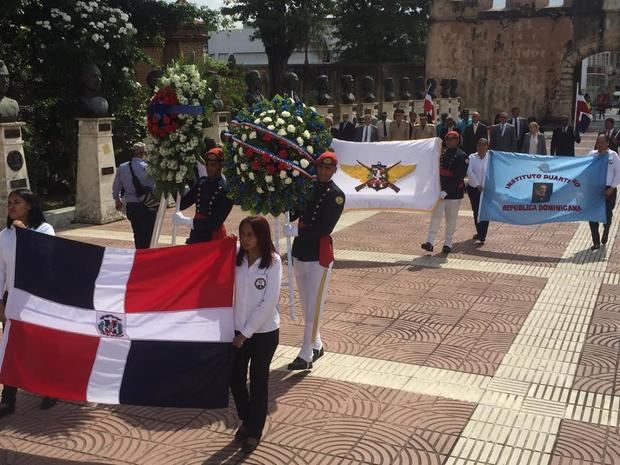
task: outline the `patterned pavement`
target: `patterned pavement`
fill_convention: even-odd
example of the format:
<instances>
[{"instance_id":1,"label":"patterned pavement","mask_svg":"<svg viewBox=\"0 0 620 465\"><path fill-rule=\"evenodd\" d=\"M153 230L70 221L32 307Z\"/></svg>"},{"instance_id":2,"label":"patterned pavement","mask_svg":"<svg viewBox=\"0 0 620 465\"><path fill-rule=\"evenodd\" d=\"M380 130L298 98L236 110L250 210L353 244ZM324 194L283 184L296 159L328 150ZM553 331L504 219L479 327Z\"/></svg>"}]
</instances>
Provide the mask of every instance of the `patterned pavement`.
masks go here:
<instances>
[{"instance_id":1,"label":"patterned pavement","mask_svg":"<svg viewBox=\"0 0 620 465\"><path fill-rule=\"evenodd\" d=\"M620 250L616 246L618 221L613 224L610 243L598 252L591 252L588 224L556 224L527 227L492 224L485 246L472 244L473 223L467 202L463 202L453 253L447 258L437 253L427 254L419 248L428 228L429 215L392 211L345 211L334 237L338 253L321 332L328 352L310 372L289 374L284 367L296 354L302 335L302 324L289 318L286 286L281 296L282 340L272 365L270 413L261 446L247 457L231 442L237 423L235 408L211 411L97 405L62 402L47 412L39 409L40 398L20 391L16 414L0 421L0 465L50 465L88 463L113 464L296 464L593 465L620 464ZM131 235L127 222L98 226L76 225L60 233L65 237L103 245L131 247ZM244 212L234 209L226 226L233 233ZM163 231L162 243L170 238L169 225Z\"/></svg>"}]
</instances>

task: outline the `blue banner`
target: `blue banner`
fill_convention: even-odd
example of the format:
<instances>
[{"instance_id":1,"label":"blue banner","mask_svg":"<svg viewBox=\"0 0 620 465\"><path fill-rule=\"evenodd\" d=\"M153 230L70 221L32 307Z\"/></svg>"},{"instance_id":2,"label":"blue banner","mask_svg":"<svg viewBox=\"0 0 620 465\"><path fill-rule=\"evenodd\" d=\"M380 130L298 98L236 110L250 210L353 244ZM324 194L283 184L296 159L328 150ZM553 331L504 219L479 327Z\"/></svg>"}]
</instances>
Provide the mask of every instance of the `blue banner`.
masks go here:
<instances>
[{"instance_id":1,"label":"blue banner","mask_svg":"<svg viewBox=\"0 0 620 465\"><path fill-rule=\"evenodd\" d=\"M588 221L605 222L606 218L604 193L607 173L608 157L562 157L531 155L516 153L489 151L489 161L479 215L479 219L513 224L526 225L553 222Z\"/></svg>"}]
</instances>

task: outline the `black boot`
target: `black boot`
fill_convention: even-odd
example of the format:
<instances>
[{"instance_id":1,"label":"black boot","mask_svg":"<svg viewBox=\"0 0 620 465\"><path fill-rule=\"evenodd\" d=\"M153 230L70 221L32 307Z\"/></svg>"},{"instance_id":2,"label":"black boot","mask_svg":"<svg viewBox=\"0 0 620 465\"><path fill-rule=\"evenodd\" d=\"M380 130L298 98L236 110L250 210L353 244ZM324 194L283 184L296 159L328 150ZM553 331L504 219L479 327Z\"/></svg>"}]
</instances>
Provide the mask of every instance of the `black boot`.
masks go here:
<instances>
[{"instance_id":1,"label":"black boot","mask_svg":"<svg viewBox=\"0 0 620 465\"><path fill-rule=\"evenodd\" d=\"M11 414L14 413L15 409L15 404L12 404L0 403L0 418L2 418Z\"/></svg>"},{"instance_id":2,"label":"black boot","mask_svg":"<svg viewBox=\"0 0 620 465\"><path fill-rule=\"evenodd\" d=\"M297 370L307 370L312 369L313 365L312 362L308 362L303 359L299 357L296 357L296 358L293 362L289 363L287 368L292 371Z\"/></svg>"},{"instance_id":3,"label":"black boot","mask_svg":"<svg viewBox=\"0 0 620 465\"><path fill-rule=\"evenodd\" d=\"M58 400L55 398L49 397L45 396L47 397L44 397L40 406L41 409L44 410L50 409L52 407L56 404Z\"/></svg>"},{"instance_id":4,"label":"black boot","mask_svg":"<svg viewBox=\"0 0 620 465\"><path fill-rule=\"evenodd\" d=\"M602 244L606 244L608 241L610 226L610 225L605 224L604 227L603 234L601 240Z\"/></svg>"}]
</instances>

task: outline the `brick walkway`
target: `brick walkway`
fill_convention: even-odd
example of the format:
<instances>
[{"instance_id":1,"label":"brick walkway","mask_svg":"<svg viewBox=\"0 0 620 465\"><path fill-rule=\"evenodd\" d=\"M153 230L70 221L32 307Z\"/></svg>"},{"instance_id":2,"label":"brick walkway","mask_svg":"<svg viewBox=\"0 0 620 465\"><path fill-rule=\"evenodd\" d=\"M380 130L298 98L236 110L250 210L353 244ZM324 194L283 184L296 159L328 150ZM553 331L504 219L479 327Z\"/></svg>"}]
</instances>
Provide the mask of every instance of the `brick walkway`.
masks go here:
<instances>
[{"instance_id":1,"label":"brick walkway","mask_svg":"<svg viewBox=\"0 0 620 465\"><path fill-rule=\"evenodd\" d=\"M599 465L620 463L620 317L620 252L615 243L618 223L613 224L610 243L598 252L591 252L588 224L556 224L527 227L492 224L485 246L472 244L473 223L468 204L464 201L455 238L455 253L447 257L422 252L429 216L402 212L346 211L334 236L338 253L322 329L327 352L311 372L290 374L283 368L297 353L303 327L288 316L288 298L283 288L281 344L272 365L270 414L261 446L247 458L231 442L237 423L234 407L219 411L181 410L61 402L49 411L38 410L40 398L21 391L16 414L0 421L0 464L56 465L81 463L194 465L201 464L432 464ZM60 233L65 237L108 246L131 247L131 236L127 222L98 226L76 226ZM244 215L235 208L227 225L231 233ZM165 227L163 240L169 240L170 228Z\"/></svg>"}]
</instances>

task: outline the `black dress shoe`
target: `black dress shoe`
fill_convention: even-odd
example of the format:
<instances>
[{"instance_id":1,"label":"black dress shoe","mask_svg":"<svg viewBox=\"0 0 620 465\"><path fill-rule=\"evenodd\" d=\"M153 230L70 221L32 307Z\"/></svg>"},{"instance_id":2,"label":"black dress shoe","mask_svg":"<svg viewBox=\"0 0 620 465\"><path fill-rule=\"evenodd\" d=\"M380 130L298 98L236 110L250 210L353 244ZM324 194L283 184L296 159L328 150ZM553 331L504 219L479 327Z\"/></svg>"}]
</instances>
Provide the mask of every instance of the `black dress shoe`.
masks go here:
<instances>
[{"instance_id":1,"label":"black dress shoe","mask_svg":"<svg viewBox=\"0 0 620 465\"><path fill-rule=\"evenodd\" d=\"M260 439L252 437L247 437L244 442L242 448L242 450L246 453L250 453L254 451L258 446L260 443Z\"/></svg>"},{"instance_id":2,"label":"black dress shoe","mask_svg":"<svg viewBox=\"0 0 620 465\"><path fill-rule=\"evenodd\" d=\"M608 242L609 232L609 227L605 226L604 229L601 240L602 244L604 245Z\"/></svg>"},{"instance_id":3,"label":"black dress shoe","mask_svg":"<svg viewBox=\"0 0 620 465\"><path fill-rule=\"evenodd\" d=\"M317 349L313 349L313 358L312 362L316 362L318 359L324 355L324 348L322 348L318 350Z\"/></svg>"},{"instance_id":4,"label":"black dress shoe","mask_svg":"<svg viewBox=\"0 0 620 465\"><path fill-rule=\"evenodd\" d=\"M452 250L451 247L447 246L443 246L442 251L443 254L447 254L451 253Z\"/></svg>"},{"instance_id":5,"label":"black dress shoe","mask_svg":"<svg viewBox=\"0 0 620 465\"><path fill-rule=\"evenodd\" d=\"M593 251L600 249L600 245L595 245L597 244L594 245L589 249Z\"/></svg>"},{"instance_id":6,"label":"black dress shoe","mask_svg":"<svg viewBox=\"0 0 620 465\"><path fill-rule=\"evenodd\" d=\"M4 404L0 404L0 418L2 418L9 415L14 413L15 409L15 405Z\"/></svg>"},{"instance_id":7,"label":"black dress shoe","mask_svg":"<svg viewBox=\"0 0 620 465\"><path fill-rule=\"evenodd\" d=\"M312 369L313 365L312 362L308 362L303 359L299 357L296 357L296 358L293 362L289 363L287 368L292 371L295 370L307 370Z\"/></svg>"},{"instance_id":8,"label":"black dress shoe","mask_svg":"<svg viewBox=\"0 0 620 465\"><path fill-rule=\"evenodd\" d=\"M479 239L479 235L478 234L474 234L472 238L473 241L474 239L474 241Z\"/></svg>"},{"instance_id":9,"label":"black dress shoe","mask_svg":"<svg viewBox=\"0 0 620 465\"><path fill-rule=\"evenodd\" d=\"M49 397L44 397L40 406L41 410L45 410L49 409L55 405L59 401L55 398Z\"/></svg>"},{"instance_id":10,"label":"black dress shoe","mask_svg":"<svg viewBox=\"0 0 620 465\"><path fill-rule=\"evenodd\" d=\"M245 425L242 425L237 431L235 434L234 441L238 443L244 443L245 441L248 437L248 433L247 429Z\"/></svg>"},{"instance_id":11,"label":"black dress shoe","mask_svg":"<svg viewBox=\"0 0 620 465\"><path fill-rule=\"evenodd\" d=\"M433 250L433 246L430 242L426 242L426 243L421 244L421 248L429 252L432 252Z\"/></svg>"}]
</instances>

